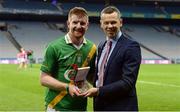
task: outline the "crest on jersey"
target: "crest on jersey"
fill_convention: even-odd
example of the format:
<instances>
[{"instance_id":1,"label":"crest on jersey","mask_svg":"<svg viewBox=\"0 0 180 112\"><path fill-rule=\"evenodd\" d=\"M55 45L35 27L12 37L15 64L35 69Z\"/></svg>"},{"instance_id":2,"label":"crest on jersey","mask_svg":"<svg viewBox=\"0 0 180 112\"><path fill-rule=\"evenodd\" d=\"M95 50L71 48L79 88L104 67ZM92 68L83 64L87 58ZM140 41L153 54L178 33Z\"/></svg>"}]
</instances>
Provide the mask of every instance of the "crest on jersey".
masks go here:
<instances>
[{"instance_id":1,"label":"crest on jersey","mask_svg":"<svg viewBox=\"0 0 180 112\"><path fill-rule=\"evenodd\" d=\"M66 70L66 72L64 74L65 79L69 81L73 80L74 82L77 72L78 68L77 64L72 64L71 67L71 69Z\"/></svg>"}]
</instances>

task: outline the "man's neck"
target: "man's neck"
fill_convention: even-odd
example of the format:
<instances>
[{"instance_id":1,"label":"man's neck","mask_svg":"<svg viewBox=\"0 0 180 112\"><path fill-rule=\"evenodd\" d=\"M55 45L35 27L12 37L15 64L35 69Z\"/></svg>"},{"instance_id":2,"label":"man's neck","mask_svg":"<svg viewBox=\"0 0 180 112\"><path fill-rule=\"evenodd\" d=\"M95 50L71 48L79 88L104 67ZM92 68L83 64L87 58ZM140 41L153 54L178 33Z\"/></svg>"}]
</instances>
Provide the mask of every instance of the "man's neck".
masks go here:
<instances>
[{"instance_id":1,"label":"man's neck","mask_svg":"<svg viewBox=\"0 0 180 112\"><path fill-rule=\"evenodd\" d=\"M83 37L74 37L70 35L69 34L70 40L71 38L72 43L78 46L80 46L83 42Z\"/></svg>"}]
</instances>

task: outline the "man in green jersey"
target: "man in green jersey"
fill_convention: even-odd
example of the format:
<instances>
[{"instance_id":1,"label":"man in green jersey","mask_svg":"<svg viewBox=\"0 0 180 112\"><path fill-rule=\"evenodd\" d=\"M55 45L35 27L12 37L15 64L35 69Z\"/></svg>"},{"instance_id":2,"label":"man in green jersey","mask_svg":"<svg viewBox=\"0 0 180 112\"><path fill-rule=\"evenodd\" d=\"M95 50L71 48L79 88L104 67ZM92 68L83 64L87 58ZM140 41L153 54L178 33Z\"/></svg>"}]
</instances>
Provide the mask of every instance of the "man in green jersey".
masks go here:
<instances>
[{"instance_id":1,"label":"man in green jersey","mask_svg":"<svg viewBox=\"0 0 180 112\"><path fill-rule=\"evenodd\" d=\"M64 36L50 43L46 49L46 50L43 63L41 67L41 75L40 79L41 85L47 87L47 91L45 99L46 105L46 110L49 111L86 111L87 103L87 99L81 96L81 92L79 88L76 86L76 82L74 82L74 79L77 72L77 68L90 66L90 70L89 73L87 77L92 77L92 73L94 73L95 66L96 48L95 44L94 44L90 41L84 38L84 35L89 25L87 12L84 8L78 7L74 7L76 8L71 9L68 15L67 25L68 27L68 33Z\"/></svg>"}]
</instances>

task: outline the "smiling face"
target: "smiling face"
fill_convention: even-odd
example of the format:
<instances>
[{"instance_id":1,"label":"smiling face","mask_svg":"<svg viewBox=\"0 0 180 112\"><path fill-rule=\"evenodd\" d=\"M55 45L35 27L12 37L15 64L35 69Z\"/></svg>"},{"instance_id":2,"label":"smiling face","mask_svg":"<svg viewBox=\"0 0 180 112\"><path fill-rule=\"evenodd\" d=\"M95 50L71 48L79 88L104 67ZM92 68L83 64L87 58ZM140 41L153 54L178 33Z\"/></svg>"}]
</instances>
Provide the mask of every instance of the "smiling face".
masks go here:
<instances>
[{"instance_id":1,"label":"smiling face","mask_svg":"<svg viewBox=\"0 0 180 112\"><path fill-rule=\"evenodd\" d=\"M67 25L69 30L68 35L69 33L70 37L81 38L83 37L85 33L88 28L88 23L89 25L88 20L87 16L86 16L82 14L72 14L69 18L67 22Z\"/></svg>"},{"instance_id":2,"label":"smiling face","mask_svg":"<svg viewBox=\"0 0 180 112\"><path fill-rule=\"evenodd\" d=\"M120 27L122 27L122 21L119 17L118 13L116 12L112 12L114 13L103 13L101 16L101 21L100 19L101 27L108 38L112 38L111 39L115 37L115 35L116 37L119 31L120 31Z\"/></svg>"}]
</instances>

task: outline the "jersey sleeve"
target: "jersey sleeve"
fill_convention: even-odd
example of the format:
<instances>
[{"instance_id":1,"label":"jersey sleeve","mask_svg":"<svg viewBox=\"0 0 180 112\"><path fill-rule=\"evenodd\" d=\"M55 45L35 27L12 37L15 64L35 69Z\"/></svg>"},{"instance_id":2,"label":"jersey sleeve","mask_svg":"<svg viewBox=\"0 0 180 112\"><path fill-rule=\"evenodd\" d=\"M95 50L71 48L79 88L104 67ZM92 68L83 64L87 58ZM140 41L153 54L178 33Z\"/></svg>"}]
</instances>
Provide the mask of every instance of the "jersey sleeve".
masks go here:
<instances>
[{"instance_id":1,"label":"jersey sleeve","mask_svg":"<svg viewBox=\"0 0 180 112\"><path fill-rule=\"evenodd\" d=\"M53 74L54 70L55 72L56 64L56 53L54 48L50 45L46 48L45 52L44 59L40 69L41 71L49 74Z\"/></svg>"}]
</instances>

